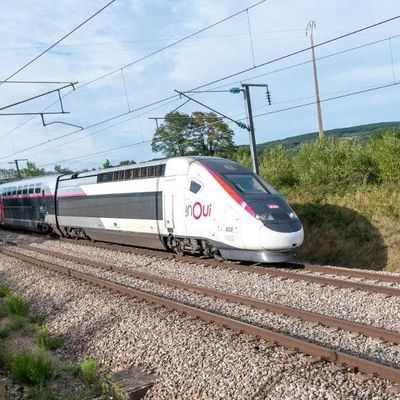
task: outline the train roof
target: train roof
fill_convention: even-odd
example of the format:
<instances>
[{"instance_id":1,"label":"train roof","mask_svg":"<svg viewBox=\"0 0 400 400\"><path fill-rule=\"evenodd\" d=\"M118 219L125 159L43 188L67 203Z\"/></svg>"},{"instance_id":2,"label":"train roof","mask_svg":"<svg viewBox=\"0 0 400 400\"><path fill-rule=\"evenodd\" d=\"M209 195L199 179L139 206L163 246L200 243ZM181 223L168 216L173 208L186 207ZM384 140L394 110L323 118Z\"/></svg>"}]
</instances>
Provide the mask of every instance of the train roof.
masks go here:
<instances>
[{"instance_id":1,"label":"train roof","mask_svg":"<svg viewBox=\"0 0 400 400\"><path fill-rule=\"evenodd\" d=\"M240 166L236 162L218 157L204 156L182 156L180 157L167 158L140 163L114 167L110 168L78 173L68 174L62 175L67 179L73 177L83 177L96 175L100 173L118 171L128 169L166 164L172 162L185 162L201 161L214 169L219 169L217 164L222 165L221 163L231 163ZM50 175L46 175L28 178L26 179L11 181L1 184L0 183L0 188L16 186L36 183L51 184L62 174L52 174Z\"/></svg>"},{"instance_id":2,"label":"train roof","mask_svg":"<svg viewBox=\"0 0 400 400\"><path fill-rule=\"evenodd\" d=\"M60 174L53 174L49 175L46 175L27 178L26 179L10 181L0 184L0 188L17 186L31 184L35 184L39 183L46 184L53 183Z\"/></svg>"},{"instance_id":3,"label":"train roof","mask_svg":"<svg viewBox=\"0 0 400 400\"><path fill-rule=\"evenodd\" d=\"M78 177L84 177L96 175L100 173L118 171L135 168L139 168L143 167L161 165L176 161L186 161L188 162L206 160L211 160L230 161L220 158L216 157L202 156L183 156L177 157L167 158L145 162L120 166L104 169L99 169L99 170L65 175L66 179L73 177L73 176Z\"/></svg>"}]
</instances>

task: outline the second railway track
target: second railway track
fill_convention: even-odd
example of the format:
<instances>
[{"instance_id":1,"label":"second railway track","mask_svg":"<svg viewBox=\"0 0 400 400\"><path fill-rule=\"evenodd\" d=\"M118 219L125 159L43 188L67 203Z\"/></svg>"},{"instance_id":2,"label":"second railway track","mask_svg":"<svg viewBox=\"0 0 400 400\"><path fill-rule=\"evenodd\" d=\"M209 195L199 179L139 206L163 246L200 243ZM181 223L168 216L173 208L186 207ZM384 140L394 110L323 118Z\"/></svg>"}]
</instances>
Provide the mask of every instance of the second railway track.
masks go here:
<instances>
[{"instance_id":1,"label":"second railway track","mask_svg":"<svg viewBox=\"0 0 400 400\"><path fill-rule=\"evenodd\" d=\"M45 267L100 286L147 301L161 305L166 308L184 312L189 315L242 332L321 358L370 374L379 376L400 384L400 370L392 367L350 354L294 337L224 316L216 313L198 309L180 302L151 294L92 275L63 266L58 263L50 262L25 255L9 249L3 249L3 253L42 267ZM35 252L81 264L93 265L92 267L124 274L130 275L138 279L152 280L164 284L205 295L255 307L278 313L296 316L303 319L342 329L352 330L366 335L378 337L395 343L399 342L399 333L354 323L299 310L287 308L262 301L225 293L169 279L162 278L141 272L133 272L124 268L111 266L97 261L93 261L42 249L30 248L29 250ZM297 311L300 315L294 315Z\"/></svg>"},{"instance_id":2,"label":"second railway track","mask_svg":"<svg viewBox=\"0 0 400 400\"><path fill-rule=\"evenodd\" d=\"M29 246L20 247L27 250L89 266L107 271L111 271L155 283L169 286L208 296L251 307L275 313L298 318L307 321L320 324L329 327L339 328L347 331L354 332L367 336L374 337L393 343L400 344L400 333L386 329L371 326L341 319L327 316L317 313L294 308L249 297L233 294L194 284L187 283L174 279L170 279L156 275L123 267L116 266L93 260L59 252L41 248Z\"/></svg>"},{"instance_id":3,"label":"second railway track","mask_svg":"<svg viewBox=\"0 0 400 400\"><path fill-rule=\"evenodd\" d=\"M221 262L214 260L200 258L192 256L182 256L155 250L137 248L107 243L68 239L63 238L60 240L70 243L78 244L84 246L97 247L105 249L157 257L196 264L200 264L204 266L258 274L264 274L275 277L286 279L300 280L321 285L327 285L339 288L344 288L374 293L379 293L390 296L400 296L400 288L356 281L317 275L301 272L304 271L314 273L323 273L329 275L336 275L349 278L361 278L361 279L396 283L400 283L400 276L382 274L369 271L353 270L343 268L322 266L307 264L288 264L284 266L287 268L274 268L270 266L265 267L239 264L230 262ZM297 267L296 272L289 269Z\"/></svg>"}]
</instances>

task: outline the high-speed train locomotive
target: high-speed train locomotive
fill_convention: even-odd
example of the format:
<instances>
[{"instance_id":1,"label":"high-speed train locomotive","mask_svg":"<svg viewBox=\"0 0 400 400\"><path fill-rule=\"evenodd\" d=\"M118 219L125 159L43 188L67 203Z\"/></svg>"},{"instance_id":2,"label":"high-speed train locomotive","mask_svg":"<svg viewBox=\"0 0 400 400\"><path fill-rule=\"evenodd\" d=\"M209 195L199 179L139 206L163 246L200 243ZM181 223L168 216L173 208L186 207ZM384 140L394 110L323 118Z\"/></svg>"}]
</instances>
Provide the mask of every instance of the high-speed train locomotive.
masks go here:
<instances>
[{"instance_id":1,"label":"high-speed train locomotive","mask_svg":"<svg viewBox=\"0 0 400 400\"><path fill-rule=\"evenodd\" d=\"M302 244L304 235L302 224L295 213L278 193L258 176L235 162L215 157L178 157L159 161L118 167L99 171L66 175L49 175L12 182L0 185L0 225L41 232L52 232L60 236L132 245L227 259L261 262L283 262L292 259L292 250Z\"/></svg>"}]
</instances>

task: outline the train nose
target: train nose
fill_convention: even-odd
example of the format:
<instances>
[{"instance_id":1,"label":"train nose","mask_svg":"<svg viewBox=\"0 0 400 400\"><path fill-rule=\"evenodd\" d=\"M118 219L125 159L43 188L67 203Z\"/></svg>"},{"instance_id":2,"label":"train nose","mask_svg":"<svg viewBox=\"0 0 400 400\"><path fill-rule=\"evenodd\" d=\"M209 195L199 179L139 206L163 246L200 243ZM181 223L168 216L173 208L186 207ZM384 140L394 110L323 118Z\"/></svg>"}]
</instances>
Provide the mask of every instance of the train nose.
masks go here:
<instances>
[{"instance_id":1,"label":"train nose","mask_svg":"<svg viewBox=\"0 0 400 400\"><path fill-rule=\"evenodd\" d=\"M303 243L304 237L304 231L302 226L300 230L292 233L289 229L285 229L282 225L280 231L276 230L278 227L273 230L264 226L260 228L259 235L259 242L262 249L269 250L288 250L293 249L299 246Z\"/></svg>"}]
</instances>

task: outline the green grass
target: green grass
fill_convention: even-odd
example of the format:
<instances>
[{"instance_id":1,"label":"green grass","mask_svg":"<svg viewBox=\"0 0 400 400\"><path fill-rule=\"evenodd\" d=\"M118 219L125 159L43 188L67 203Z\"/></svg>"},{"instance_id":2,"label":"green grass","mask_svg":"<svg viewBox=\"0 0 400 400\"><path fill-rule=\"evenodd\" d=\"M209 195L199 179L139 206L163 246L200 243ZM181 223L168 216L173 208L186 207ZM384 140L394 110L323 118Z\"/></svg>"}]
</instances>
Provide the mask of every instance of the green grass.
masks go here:
<instances>
[{"instance_id":1,"label":"green grass","mask_svg":"<svg viewBox=\"0 0 400 400\"><path fill-rule=\"evenodd\" d=\"M0 338L3 339L7 337L11 334L11 332L20 330L26 326L26 319L17 315L12 315L10 321L6 324L0 328Z\"/></svg>"},{"instance_id":2,"label":"green grass","mask_svg":"<svg viewBox=\"0 0 400 400\"><path fill-rule=\"evenodd\" d=\"M296 251L299 260L368 269L395 271L399 271L400 261L400 229L400 190L399 185L377 185L353 186L341 190L325 187L302 187L298 186L286 188L281 192L293 207L304 225L305 235L304 244Z\"/></svg>"},{"instance_id":3,"label":"green grass","mask_svg":"<svg viewBox=\"0 0 400 400\"><path fill-rule=\"evenodd\" d=\"M11 332L11 330L9 326L7 325L0 327L0 339L4 339L9 336L9 335Z\"/></svg>"},{"instance_id":4,"label":"green grass","mask_svg":"<svg viewBox=\"0 0 400 400\"><path fill-rule=\"evenodd\" d=\"M61 339L57 337L53 337L49 334L48 330L45 326L41 326L38 330L37 335L37 340L39 347L49 350L54 350L60 347L61 343Z\"/></svg>"},{"instance_id":5,"label":"green grass","mask_svg":"<svg viewBox=\"0 0 400 400\"><path fill-rule=\"evenodd\" d=\"M27 304L22 298L20 295L16 294L10 294L6 296L5 301L5 305L8 310L12 314L20 316L27 316L29 312L29 308Z\"/></svg>"},{"instance_id":6,"label":"green grass","mask_svg":"<svg viewBox=\"0 0 400 400\"><path fill-rule=\"evenodd\" d=\"M0 284L0 298L6 297L6 296L10 294L10 289L6 286L2 284Z\"/></svg>"},{"instance_id":7,"label":"green grass","mask_svg":"<svg viewBox=\"0 0 400 400\"><path fill-rule=\"evenodd\" d=\"M79 377L87 384L92 384L97 382L98 380L98 365L96 361L94 360L84 360L84 361L77 363L72 366L72 372L75 377Z\"/></svg>"},{"instance_id":8,"label":"green grass","mask_svg":"<svg viewBox=\"0 0 400 400\"><path fill-rule=\"evenodd\" d=\"M54 373L54 368L51 361L47 355L43 353L34 353L27 351L21 351L10 356L9 365L10 374L15 381L23 385L38 387L45 387L49 379L53 377Z\"/></svg>"},{"instance_id":9,"label":"green grass","mask_svg":"<svg viewBox=\"0 0 400 400\"><path fill-rule=\"evenodd\" d=\"M34 400L61 400L61 399L53 394L50 389L49 389L45 387L25 387L23 392L24 396L24 400L26 398ZM78 399L82 400L82 398Z\"/></svg>"}]
</instances>

